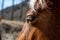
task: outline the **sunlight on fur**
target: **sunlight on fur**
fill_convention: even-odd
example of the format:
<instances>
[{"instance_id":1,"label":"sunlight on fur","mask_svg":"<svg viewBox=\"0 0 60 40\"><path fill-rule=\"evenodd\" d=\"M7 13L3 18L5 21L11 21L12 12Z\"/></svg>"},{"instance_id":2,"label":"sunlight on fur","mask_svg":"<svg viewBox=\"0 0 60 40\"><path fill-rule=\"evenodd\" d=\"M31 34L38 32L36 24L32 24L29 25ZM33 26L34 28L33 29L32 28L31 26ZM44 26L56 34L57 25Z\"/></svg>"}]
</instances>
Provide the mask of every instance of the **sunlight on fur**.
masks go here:
<instances>
[{"instance_id":1,"label":"sunlight on fur","mask_svg":"<svg viewBox=\"0 0 60 40\"><path fill-rule=\"evenodd\" d=\"M39 5L43 10L44 8L48 7L46 1L44 0L30 0L29 3L29 7L35 11L34 7L37 1L38 3L39 1ZM41 5L42 6L40 6L40 5Z\"/></svg>"}]
</instances>

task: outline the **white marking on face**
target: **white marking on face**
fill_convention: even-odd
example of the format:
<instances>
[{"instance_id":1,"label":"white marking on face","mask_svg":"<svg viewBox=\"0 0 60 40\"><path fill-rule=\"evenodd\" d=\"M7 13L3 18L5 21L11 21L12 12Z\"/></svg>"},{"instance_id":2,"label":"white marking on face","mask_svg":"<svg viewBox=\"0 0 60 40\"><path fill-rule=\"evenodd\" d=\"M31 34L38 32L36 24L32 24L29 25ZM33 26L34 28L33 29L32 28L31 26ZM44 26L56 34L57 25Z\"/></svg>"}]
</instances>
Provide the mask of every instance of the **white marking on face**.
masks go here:
<instances>
[{"instance_id":1,"label":"white marking on face","mask_svg":"<svg viewBox=\"0 0 60 40\"><path fill-rule=\"evenodd\" d=\"M36 4L36 0L30 0L29 3L29 7L34 10L36 10L34 8L35 2Z\"/></svg>"},{"instance_id":2,"label":"white marking on face","mask_svg":"<svg viewBox=\"0 0 60 40\"><path fill-rule=\"evenodd\" d=\"M36 2L38 1L39 3L39 7L40 5L41 9L47 8L47 5L46 0L30 0L29 2L29 6L31 9L35 11L34 7Z\"/></svg>"},{"instance_id":3,"label":"white marking on face","mask_svg":"<svg viewBox=\"0 0 60 40\"><path fill-rule=\"evenodd\" d=\"M47 5L46 0L39 0L40 5L41 3L42 9L43 9L47 7Z\"/></svg>"}]
</instances>

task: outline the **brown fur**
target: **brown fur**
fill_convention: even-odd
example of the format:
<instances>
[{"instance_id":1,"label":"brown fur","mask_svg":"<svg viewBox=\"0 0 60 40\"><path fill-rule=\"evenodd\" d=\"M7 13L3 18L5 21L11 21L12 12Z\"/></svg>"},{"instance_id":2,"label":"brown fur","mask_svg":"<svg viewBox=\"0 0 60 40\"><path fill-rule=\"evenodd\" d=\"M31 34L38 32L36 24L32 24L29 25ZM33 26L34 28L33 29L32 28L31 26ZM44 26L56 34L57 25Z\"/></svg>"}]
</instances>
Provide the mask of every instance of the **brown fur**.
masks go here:
<instances>
[{"instance_id":1,"label":"brown fur","mask_svg":"<svg viewBox=\"0 0 60 40\"><path fill-rule=\"evenodd\" d=\"M60 40L60 12L59 11L60 9L54 5L53 5L51 10L45 9L41 12L42 11L37 10L39 14L37 18L32 22L29 23L26 21L21 32L19 34L16 40ZM35 12L31 9L30 9L28 10L26 15L28 16L28 14L31 15L35 16L33 13Z\"/></svg>"}]
</instances>

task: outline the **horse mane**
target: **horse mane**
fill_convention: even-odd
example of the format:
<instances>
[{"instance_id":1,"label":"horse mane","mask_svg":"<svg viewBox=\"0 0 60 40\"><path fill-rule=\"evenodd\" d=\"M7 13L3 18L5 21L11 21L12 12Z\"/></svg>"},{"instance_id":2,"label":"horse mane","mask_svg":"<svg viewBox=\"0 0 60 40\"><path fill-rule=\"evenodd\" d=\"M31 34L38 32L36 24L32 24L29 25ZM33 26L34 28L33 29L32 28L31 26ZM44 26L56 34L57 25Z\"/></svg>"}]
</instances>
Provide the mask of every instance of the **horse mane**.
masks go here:
<instances>
[{"instance_id":1,"label":"horse mane","mask_svg":"<svg viewBox=\"0 0 60 40\"><path fill-rule=\"evenodd\" d=\"M33 5L37 2L39 2L40 5L39 6L43 9L49 7L47 5L48 3L44 0L30 0L29 2L29 6L32 10L36 10L34 8L35 5Z\"/></svg>"}]
</instances>

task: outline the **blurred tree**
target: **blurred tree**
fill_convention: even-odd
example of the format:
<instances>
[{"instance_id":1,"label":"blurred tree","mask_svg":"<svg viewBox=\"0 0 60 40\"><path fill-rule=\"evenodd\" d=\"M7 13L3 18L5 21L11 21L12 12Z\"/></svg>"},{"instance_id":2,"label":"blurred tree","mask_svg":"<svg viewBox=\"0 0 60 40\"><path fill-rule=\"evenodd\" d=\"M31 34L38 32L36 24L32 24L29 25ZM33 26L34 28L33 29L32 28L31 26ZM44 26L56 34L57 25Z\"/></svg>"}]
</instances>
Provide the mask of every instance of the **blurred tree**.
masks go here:
<instances>
[{"instance_id":1,"label":"blurred tree","mask_svg":"<svg viewBox=\"0 0 60 40\"><path fill-rule=\"evenodd\" d=\"M20 11L20 16L19 16L21 21L22 21L24 16L23 17L23 13L24 11L23 12L24 8L23 10L24 5L27 5L22 2L28 3L27 2L30 0L22 0Z\"/></svg>"},{"instance_id":2,"label":"blurred tree","mask_svg":"<svg viewBox=\"0 0 60 40\"><path fill-rule=\"evenodd\" d=\"M4 15L3 14L3 10L4 4L4 0L2 0L2 4L1 7L2 9L0 19L1 21L1 17L2 19ZM1 30L0 33L0 40L2 40L1 37Z\"/></svg>"},{"instance_id":3,"label":"blurred tree","mask_svg":"<svg viewBox=\"0 0 60 40\"><path fill-rule=\"evenodd\" d=\"M4 4L4 0L2 0L2 4L1 9L2 7L1 15L2 19L4 15L3 14L3 10Z\"/></svg>"},{"instance_id":4,"label":"blurred tree","mask_svg":"<svg viewBox=\"0 0 60 40\"><path fill-rule=\"evenodd\" d=\"M20 15L20 21L22 17L22 10L23 4L21 3ZM23 3L23 0L22 1Z\"/></svg>"},{"instance_id":5,"label":"blurred tree","mask_svg":"<svg viewBox=\"0 0 60 40\"><path fill-rule=\"evenodd\" d=\"M14 1L16 0L12 0L12 11L11 20L13 20L14 12Z\"/></svg>"}]
</instances>

